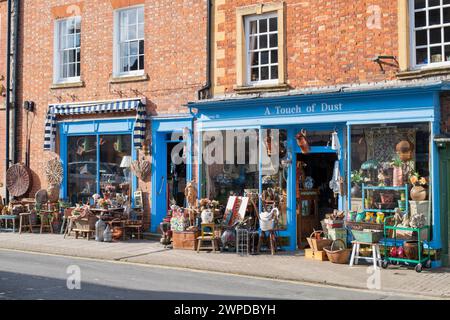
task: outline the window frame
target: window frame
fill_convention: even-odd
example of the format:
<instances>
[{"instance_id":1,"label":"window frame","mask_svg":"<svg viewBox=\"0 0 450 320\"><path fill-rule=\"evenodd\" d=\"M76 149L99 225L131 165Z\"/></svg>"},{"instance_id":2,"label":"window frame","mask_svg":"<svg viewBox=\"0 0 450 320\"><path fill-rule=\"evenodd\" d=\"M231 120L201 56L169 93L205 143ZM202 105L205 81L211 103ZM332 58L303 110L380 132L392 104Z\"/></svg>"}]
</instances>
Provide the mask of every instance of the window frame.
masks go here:
<instances>
[{"instance_id":1,"label":"window frame","mask_svg":"<svg viewBox=\"0 0 450 320\"><path fill-rule=\"evenodd\" d=\"M443 49L443 57L445 60L445 46L450 46L450 42L445 42L444 27L450 27L450 23L445 23L444 24L442 20L440 24L429 26L429 14L428 16L429 9L428 4L428 0L426 0L426 7L417 11L426 11L426 26L417 28L415 26L415 4L413 0L408 0L409 18L410 54L411 64L411 68L414 70L422 70L446 67L450 67L450 61L432 62L429 61L427 64L417 64L417 57L416 53L417 47L422 48L427 48L427 56L431 58L430 48L434 47L438 47L439 45L429 45L430 40L429 31L431 29L441 28L441 40L440 45ZM416 46L416 30L427 30L427 45ZM450 4L443 4L442 0L439 6L430 7L435 9L439 8L441 12L441 17L443 17L443 8L450 8Z\"/></svg>"},{"instance_id":2,"label":"window frame","mask_svg":"<svg viewBox=\"0 0 450 320\"><path fill-rule=\"evenodd\" d=\"M141 4L140 5L130 6L122 8L116 9L114 12L113 50L113 77L118 77L116 78L124 77L141 76L145 75L145 13L145 6ZM121 28L120 15L122 12L141 8L144 12L144 38L141 39L144 41L144 65L143 69L131 71L123 72L121 69L121 63L120 40L120 30ZM136 40L140 41L138 38Z\"/></svg>"},{"instance_id":3,"label":"window frame","mask_svg":"<svg viewBox=\"0 0 450 320\"><path fill-rule=\"evenodd\" d=\"M55 84L75 83L81 81L81 49L82 23L82 16L71 16L70 17L54 20L54 40L53 44L54 50L54 65L53 80ZM63 70L61 69L62 51L66 50L62 48L62 23L73 19L78 20L80 24L80 44L79 48L73 46L72 50L77 48L80 52L80 76L70 77L63 78Z\"/></svg>"},{"instance_id":4,"label":"window frame","mask_svg":"<svg viewBox=\"0 0 450 320\"><path fill-rule=\"evenodd\" d=\"M264 19L277 18L277 28L276 32L277 36L277 56L279 56L279 52L280 48L279 43L279 34L278 21L279 17L278 12L274 11L262 14L250 15L244 16L245 49L245 54L246 58L245 60L246 82L247 85L250 86L271 85L279 83L279 74L280 64L278 58L275 64L270 63L271 57L271 51L276 48L270 48L270 39L268 38L267 42L267 46L266 50L257 49L258 52L263 51L269 51L269 63L262 65L260 60L257 68L259 69L263 68L261 67L266 65L269 69L269 76L271 73L270 68L276 65L278 69L278 75L276 79L270 79L254 81L251 80L251 73L252 65L250 59L250 23L254 21L258 21ZM267 26L267 30L264 34L268 35L276 33L270 33L269 24ZM258 29L258 31L256 34L259 40L260 33ZM261 77L261 71L260 74Z\"/></svg>"}]
</instances>

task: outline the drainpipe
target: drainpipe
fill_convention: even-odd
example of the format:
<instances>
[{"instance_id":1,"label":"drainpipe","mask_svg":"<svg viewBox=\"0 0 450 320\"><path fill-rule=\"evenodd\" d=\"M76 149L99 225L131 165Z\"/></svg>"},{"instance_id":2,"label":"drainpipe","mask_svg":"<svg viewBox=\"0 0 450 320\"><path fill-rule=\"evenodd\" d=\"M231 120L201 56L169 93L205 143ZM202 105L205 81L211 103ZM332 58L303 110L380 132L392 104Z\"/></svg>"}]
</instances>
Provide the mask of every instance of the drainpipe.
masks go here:
<instances>
[{"instance_id":1,"label":"drainpipe","mask_svg":"<svg viewBox=\"0 0 450 320\"><path fill-rule=\"evenodd\" d=\"M18 142L17 121L19 117L19 113L20 109L17 102L17 89L18 85L17 81L18 77L18 57L19 35L20 4L20 0L14 0L14 6L13 35L12 43L13 47L12 60L12 98L13 116L12 123L13 121L12 134L12 148L11 152L12 156L12 163L18 163Z\"/></svg>"},{"instance_id":2,"label":"drainpipe","mask_svg":"<svg viewBox=\"0 0 450 320\"><path fill-rule=\"evenodd\" d=\"M207 99L211 97L211 78L212 50L211 46L212 22L212 0L207 0L207 30L206 49L207 53L206 62L206 84L197 92L198 96L198 100Z\"/></svg>"},{"instance_id":3,"label":"drainpipe","mask_svg":"<svg viewBox=\"0 0 450 320\"><path fill-rule=\"evenodd\" d=\"M7 36L6 69L6 93L5 102L6 134L5 149L6 153L5 158L5 175L10 166L10 108L11 86L11 25L11 18L12 0L7 0ZM5 184L5 199L8 204L9 202L9 192Z\"/></svg>"}]
</instances>

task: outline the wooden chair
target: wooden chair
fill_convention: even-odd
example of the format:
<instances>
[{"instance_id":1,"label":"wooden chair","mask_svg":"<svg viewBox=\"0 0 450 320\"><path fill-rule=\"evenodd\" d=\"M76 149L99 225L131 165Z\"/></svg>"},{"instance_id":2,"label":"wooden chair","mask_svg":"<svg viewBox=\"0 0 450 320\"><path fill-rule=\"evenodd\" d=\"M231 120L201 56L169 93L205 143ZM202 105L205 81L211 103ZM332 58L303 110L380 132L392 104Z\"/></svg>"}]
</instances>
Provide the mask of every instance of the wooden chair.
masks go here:
<instances>
[{"instance_id":1,"label":"wooden chair","mask_svg":"<svg viewBox=\"0 0 450 320\"><path fill-rule=\"evenodd\" d=\"M33 228L31 222L31 212L26 212L24 213L20 213L19 216L19 234L21 234L23 230L23 228L28 229L30 233L33 233Z\"/></svg>"},{"instance_id":2,"label":"wooden chair","mask_svg":"<svg viewBox=\"0 0 450 320\"><path fill-rule=\"evenodd\" d=\"M201 226L201 236L197 238L198 243L197 248L197 252L200 252L200 250L213 250L213 252L215 252L219 251L218 239L216 236L215 227L215 223L207 224L202 223ZM205 246L204 246L204 242L206 242L210 244Z\"/></svg>"},{"instance_id":3,"label":"wooden chair","mask_svg":"<svg viewBox=\"0 0 450 320\"><path fill-rule=\"evenodd\" d=\"M139 241L142 237L143 221L143 209L139 208L133 208L135 209L131 209L128 219L125 223L124 225L125 231L123 236L125 241L126 231L130 231L131 235L134 235L136 232L137 238Z\"/></svg>"}]
</instances>

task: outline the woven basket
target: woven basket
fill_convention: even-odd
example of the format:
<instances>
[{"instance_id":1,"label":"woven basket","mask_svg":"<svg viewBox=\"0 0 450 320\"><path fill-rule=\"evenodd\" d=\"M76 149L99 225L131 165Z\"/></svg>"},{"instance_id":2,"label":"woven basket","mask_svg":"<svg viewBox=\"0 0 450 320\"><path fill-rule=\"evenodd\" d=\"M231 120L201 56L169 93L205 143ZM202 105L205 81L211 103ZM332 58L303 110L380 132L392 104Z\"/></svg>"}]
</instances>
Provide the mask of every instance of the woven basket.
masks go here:
<instances>
[{"instance_id":1,"label":"woven basket","mask_svg":"<svg viewBox=\"0 0 450 320\"><path fill-rule=\"evenodd\" d=\"M315 231L309 236L311 237L307 238L308 243L313 251L322 251L324 247L329 246L331 245L333 241L325 238L321 238L320 235L325 233L322 231Z\"/></svg>"},{"instance_id":2,"label":"woven basket","mask_svg":"<svg viewBox=\"0 0 450 320\"><path fill-rule=\"evenodd\" d=\"M340 239L336 239L338 240L333 241L330 247L323 248L326 253L328 258L332 263L341 264L347 264L349 260L351 253L351 249L347 249L344 241ZM337 243L341 243L340 249L339 247L337 250L336 245Z\"/></svg>"}]
</instances>

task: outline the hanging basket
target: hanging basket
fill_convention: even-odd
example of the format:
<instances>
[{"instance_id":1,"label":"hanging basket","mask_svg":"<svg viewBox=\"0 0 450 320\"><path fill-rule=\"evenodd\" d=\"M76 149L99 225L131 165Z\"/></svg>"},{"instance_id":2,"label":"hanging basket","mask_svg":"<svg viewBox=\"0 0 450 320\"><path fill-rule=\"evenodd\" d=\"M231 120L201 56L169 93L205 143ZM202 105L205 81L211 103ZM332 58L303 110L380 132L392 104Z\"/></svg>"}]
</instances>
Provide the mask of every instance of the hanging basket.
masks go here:
<instances>
[{"instance_id":1,"label":"hanging basket","mask_svg":"<svg viewBox=\"0 0 450 320\"><path fill-rule=\"evenodd\" d=\"M35 198L36 204L43 204L48 202L48 194L46 189L41 189L36 193Z\"/></svg>"},{"instance_id":2,"label":"hanging basket","mask_svg":"<svg viewBox=\"0 0 450 320\"><path fill-rule=\"evenodd\" d=\"M16 197L21 197L27 192L31 185L31 174L29 170L25 165L21 164L14 164L7 170L6 175L6 186L11 196Z\"/></svg>"},{"instance_id":3,"label":"hanging basket","mask_svg":"<svg viewBox=\"0 0 450 320\"><path fill-rule=\"evenodd\" d=\"M45 172L47 180L50 186L51 185L61 185L63 178L63 167L61 162L58 158L54 158L50 160L46 164L45 168Z\"/></svg>"}]
</instances>

